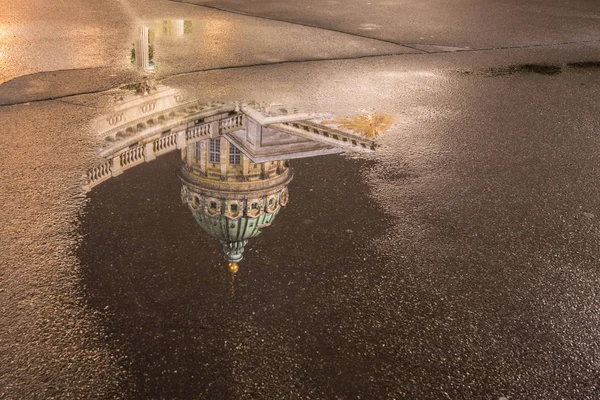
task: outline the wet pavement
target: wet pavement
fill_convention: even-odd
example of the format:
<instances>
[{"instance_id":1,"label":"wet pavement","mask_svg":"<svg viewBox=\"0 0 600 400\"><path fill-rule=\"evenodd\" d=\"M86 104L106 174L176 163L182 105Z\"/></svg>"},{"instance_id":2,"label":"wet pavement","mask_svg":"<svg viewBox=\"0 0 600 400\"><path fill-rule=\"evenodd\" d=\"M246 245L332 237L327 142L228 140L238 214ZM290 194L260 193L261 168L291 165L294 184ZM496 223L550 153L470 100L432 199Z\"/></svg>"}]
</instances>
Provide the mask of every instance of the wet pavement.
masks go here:
<instances>
[{"instance_id":1,"label":"wet pavement","mask_svg":"<svg viewBox=\"0 0 600 400\"><path fill-rule=\"evenodd\" d=\"M600 91L598 5L587 0L565 6L556 2L454 4L387 2L298 2L294 3L217 1L191 3L135 0L98 4L83 1L39 9L27 1L12 2L0 18L0 192L3 216L0 222L0 399L57 398L266 398L597 399L600 395L599 269L600 215L599 169ZM139 140L137 132L124 132L109 143L97 135L92 123L129 97L143 75L200 102L258 101L276 108L333 114L320 121L376 114L394 116L391 127L377 138L375 152L336 154L290 160L289 202L259 236L249 239L237 273L230 273L222 244L197 222L192 207L181 203L181 158L179 149L136 166L84 192L87 170L104 162L96 150ZM131 63L131 52L140 37L140 26L147 26L154 68L144 70Z\"/></svg>"},{"instance_id":2,"label":"wet pavement","mask_svg":"<svg viewBox=\"0 0 600 400\"><path fill-rule=\"evenodd\" d=\"M528 46L540 44L587 41L597 41L599 32L598 17L600 6L589 1L581 0L570 2L568 6L559 1L527 2L512 0L502 2L487 0L477 2L461 1L451 3L441 0L422 2L379 0L362 1L318 0L307 0L293 3L270 0L258 3L238 0L179 0L185 3L262 18L288 22L401 44L428 51L438 51L448 47L456 49L480 49Z\"/></svg>"}]
</instances>

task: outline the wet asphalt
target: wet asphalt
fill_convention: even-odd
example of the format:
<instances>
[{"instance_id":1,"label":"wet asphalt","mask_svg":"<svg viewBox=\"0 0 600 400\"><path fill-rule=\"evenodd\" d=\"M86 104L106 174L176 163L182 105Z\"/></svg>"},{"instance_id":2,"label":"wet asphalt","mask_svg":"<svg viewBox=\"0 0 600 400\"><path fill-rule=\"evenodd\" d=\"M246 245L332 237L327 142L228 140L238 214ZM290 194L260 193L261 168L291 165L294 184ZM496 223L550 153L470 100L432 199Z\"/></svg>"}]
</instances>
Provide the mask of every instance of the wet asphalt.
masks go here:
<instances>
[{"instance_id":1,"label":"wet asphalt","mask_svg":"<svg viewBox=\"0 0 600 400\"><path fill-rule=\"evenodd\" d=\"M0 21L0 56L0 115L1 181L0 296L0 398L272 398L595 399L600 397L599 267L600 216L599 169L600 83L597 4L584 0L565 6L557 2L455 4L386 2L336 4L207 2L235 13L170 1L104 3L76 2L41 10L26 2L11 3ZM87 123L128 92L117 88L140 77L125 61L137 22L189 17L212 41L193 35L179 50L169 37L157 42L158 80L202 99L268 101L344 116L367 109L399 116L394 128L380 138L378 153L366 157L333 156L295 161L289 203L270 228L252 242L235 282L235 296L217 244L205 236L178 198L177 159L174 153L142 165L95 188L86 198L79 189L85 169L98 161Z\"/></svg>"}]
</instances>

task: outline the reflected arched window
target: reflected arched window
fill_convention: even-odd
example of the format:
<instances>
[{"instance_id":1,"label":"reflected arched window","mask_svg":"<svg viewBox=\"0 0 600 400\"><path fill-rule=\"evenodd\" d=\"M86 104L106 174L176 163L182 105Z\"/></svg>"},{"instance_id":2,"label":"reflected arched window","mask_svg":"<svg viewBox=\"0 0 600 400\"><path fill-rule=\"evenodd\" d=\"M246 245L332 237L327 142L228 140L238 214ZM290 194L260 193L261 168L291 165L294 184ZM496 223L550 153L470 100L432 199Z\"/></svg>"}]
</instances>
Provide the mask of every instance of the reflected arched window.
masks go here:
<instances>
[{"instance_id":1,"label":"reflected arched window","mask_svg":"<svg viewBox=\"0 0 600 400\"><path fill-rule=\"evenodd\" d=\"M219 163L220 161L220 139L210 139L209 158L209 162L214 163Z\"/></svg>"},{"instance_id":2,"label":"reflected arched window","mask_svg":"<svg viewBox=\"0 0 600 400\"><path fill-rule=\"evenodd\" d=\"M229 153L229 164L232 165L240 165L241 161L241 153L239 149L232 144L230 142Z\"/></svg>"},{"instance_id":3,"label":"reflected arched window","mask_svg":"<svg viewBox=\"0 0 600 400\"><path fill-rule=\"evenodd\" d=\"M199 141L195 143L195 152L194 156L196 160L200 160L201 156L201 142Z\"/></svg>"}]
</instances>

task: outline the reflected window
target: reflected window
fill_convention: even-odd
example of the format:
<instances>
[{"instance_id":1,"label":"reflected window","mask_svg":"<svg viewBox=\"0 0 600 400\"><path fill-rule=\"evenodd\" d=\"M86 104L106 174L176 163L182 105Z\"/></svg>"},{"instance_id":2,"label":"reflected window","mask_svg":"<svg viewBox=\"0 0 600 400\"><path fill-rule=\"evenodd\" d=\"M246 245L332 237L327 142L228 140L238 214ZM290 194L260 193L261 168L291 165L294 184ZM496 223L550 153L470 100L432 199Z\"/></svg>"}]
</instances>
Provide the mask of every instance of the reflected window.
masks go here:
<instances>
[{"instance_id":1,"label":"reflected window","mask_svg":"<svg viewBox=\"0 0 600 400\"><path fill-rule=\"evenodd\" d=\"M229 164L232 165L240 165L241 161L241 153L239 149L232 144L230 142L229 155Z\"/></svg>"},{"instance_id":2,"label":"reflected window","mask_svg":"<svg viewBox=\"0 0 600 400\"><path fill-rule=\"evenodd\" d=\"M210 204L210 208L213 209L217 209L217 203L213 201L211 201Z\"/></svg>"},{"instance_id":3,"label":"reflected window","mask_svg":"<svg viewBox=\"0 0 600 400\"><path fill-rule=\"evenodd\" d=\"M210 139L209 160L212 163L219 163L220 161L220 139Z\"/></svg>"},{"instance_id":4,"label":"reflected window","mask_svg":"<svg viewBox=\"0 0 600 400\"><path fill-rule=\"evenodd\" d=\"M254 210L258 210L259 208L259 204L256 202L255 202L251 204L251 209Z\"/></svg>"},{"instance_id":5,"label":"reflected window","mask_svg":"<svg viewBox=\"0 0 600 400\"><path fill-rule=\"evenodd\" d=\"M230 208L231 212L235 213L236 212L238 211L238 205L236 204L231 204Z\"/></svg>"},{"instance_id":6,"label":"reflected window","mask_svg":"<svg viewBox=\"0 0 600 400\"><path fill-rule=\"evenodd\" d=\"M184 34L188 34L192 32L192 21L190 20L185 20L184 23Z\"/></svg>"},{"instance_id":7,"label":"reflected window","mask_svg":"<svg viewBox=\"0 0 600 400\"><path fill-rule=\"evenodd\" d=\"M199 141L195 143L195 158L196 160L200 160L201 156L201 141L200 143Z\"/></svg>"}]
</instances>

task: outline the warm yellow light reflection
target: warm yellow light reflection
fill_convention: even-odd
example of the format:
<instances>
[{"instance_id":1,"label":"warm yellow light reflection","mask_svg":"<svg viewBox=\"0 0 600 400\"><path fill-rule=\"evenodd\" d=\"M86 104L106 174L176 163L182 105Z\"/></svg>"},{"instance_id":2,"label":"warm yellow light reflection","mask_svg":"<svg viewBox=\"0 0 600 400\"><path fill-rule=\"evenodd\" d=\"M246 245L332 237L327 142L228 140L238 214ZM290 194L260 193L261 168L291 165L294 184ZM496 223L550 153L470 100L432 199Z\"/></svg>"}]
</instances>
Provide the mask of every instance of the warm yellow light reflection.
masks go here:
<instances>
[{"instance_id":1,"label":"warm yellow light reflection","mask_svg":"<svg viewBox=\"0 0 600 400\"><path fill-rule=\"evenodd\" d=\"M3 52L3 47L7 46L8 29L7 25L3 24L0 23L0 60L7 57L5 52Z\"/></svg>"},{"instance_id":2,"label":"warm yellow light reflection","mask_svg":"<svg viewBox=\"0 0 600 400\"><path fill-rule=\"evenodd\" d=\"M231 273L234 274L238 272L239 268L239 267L238 263L237 263L232 262L228 264L228 268Z\"/></svg>"},{"instance_id":3,"label":"warm yellow light reflection","mask_svg":"<svg viewBox=\"0 0 600 400\"><path fill-rule=\"evenodd\" d=\"M239 268L239 264L234 262L230 262L228 265L228 268L231 274L230 293L230 294L233 298L235 295L235 274L238 272Z\"/></svg>"},{"instance_id":4,"label":"warm yellow light reflection","mask_svg":"<svg viewBox=\"0 0 600 400\"><path fill-rule=\"evenodd\" d=\"M397 118L396 116L383 114L366 113L365 114L344 118L339 118L329 121L323 121L324 124L334 124L343 129L353 131L371 139L375 138L385 131L389 130L392 124Z\"/></svg>"}]
</instances>

